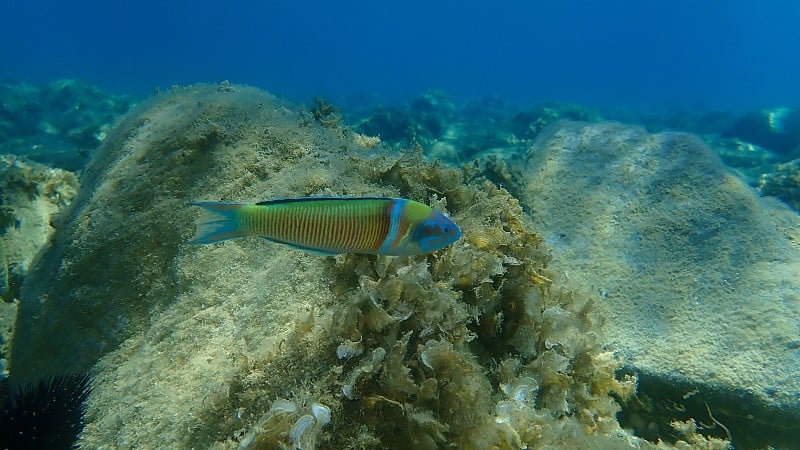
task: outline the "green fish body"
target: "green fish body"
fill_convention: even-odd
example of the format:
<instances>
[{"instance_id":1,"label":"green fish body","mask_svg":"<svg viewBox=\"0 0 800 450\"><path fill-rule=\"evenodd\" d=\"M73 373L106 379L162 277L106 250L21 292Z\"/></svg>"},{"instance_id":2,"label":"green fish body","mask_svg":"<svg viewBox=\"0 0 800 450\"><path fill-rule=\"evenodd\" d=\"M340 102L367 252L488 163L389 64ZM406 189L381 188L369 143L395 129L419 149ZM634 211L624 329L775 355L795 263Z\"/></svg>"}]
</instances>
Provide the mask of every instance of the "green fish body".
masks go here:
<instances>
[{"instance_id":1,"label":"green fish body","mask_svg":"<svg viewBox=\"0 0 800 450\"><path fill-rule=\"evenodd\" d=\"M452 244L460 238L461 232L457 225L444 215L421 203L406 199L382 197L306 197L273 200L252 204L224 202L194 202L190 204L203 208L204 212L198 223L197 233L191 244L207 244L240 237L259 236L306 251L330 255L344 253L376 254L398 256L428 253Z\"/></svg>"}]
</instances>

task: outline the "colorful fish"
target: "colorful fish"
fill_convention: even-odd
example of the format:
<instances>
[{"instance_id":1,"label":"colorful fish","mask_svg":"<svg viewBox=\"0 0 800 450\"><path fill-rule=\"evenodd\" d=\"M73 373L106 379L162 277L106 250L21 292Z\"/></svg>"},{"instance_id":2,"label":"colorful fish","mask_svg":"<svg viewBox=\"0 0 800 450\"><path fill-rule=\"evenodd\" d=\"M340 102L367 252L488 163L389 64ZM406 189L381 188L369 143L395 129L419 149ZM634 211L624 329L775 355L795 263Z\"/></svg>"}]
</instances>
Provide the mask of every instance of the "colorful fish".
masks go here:
<instances>
[{"instance_id":1,"label":"colorful fish","mask_svg":"<svg viewBox=\"0 0 800 450\"><path fill-rule=\"evenodd\" d=\"M197 233L191 244L207 244L238 237L259 236L306 251L328 255L344 253L376 254L398 256L428 253L450 245L462 236L458 226L445 216L426 205L407 199L380 197L306 197L271 200L254 204L223 202L194 202L190 205L202 207L205 213L198 222Z\"/></svg>"}]
</instances>

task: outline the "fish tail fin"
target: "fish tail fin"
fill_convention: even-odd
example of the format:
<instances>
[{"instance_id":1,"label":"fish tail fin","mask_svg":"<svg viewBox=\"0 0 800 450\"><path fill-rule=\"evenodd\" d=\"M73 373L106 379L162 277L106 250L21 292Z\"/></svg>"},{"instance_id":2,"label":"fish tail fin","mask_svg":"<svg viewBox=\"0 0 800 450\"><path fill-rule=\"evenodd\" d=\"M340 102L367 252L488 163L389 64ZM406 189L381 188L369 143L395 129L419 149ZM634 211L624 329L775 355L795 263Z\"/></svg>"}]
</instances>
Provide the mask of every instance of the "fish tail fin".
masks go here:
<instances>
[{"instance_id":1,"label":"fish tail fin","mask_svg":"<svg viewBox=\"0 0 800 450\"><path fill-rule=\"evenodd\" d=\"M232 202L191 202L189 205L203 207L203 213L197 221L197 227L195 237L188 243L193 244L209 244L229 239L247 236L248 234L240 229L239 224L239 213L241 209L245 204Z\"/></svg>"}]
</instances>

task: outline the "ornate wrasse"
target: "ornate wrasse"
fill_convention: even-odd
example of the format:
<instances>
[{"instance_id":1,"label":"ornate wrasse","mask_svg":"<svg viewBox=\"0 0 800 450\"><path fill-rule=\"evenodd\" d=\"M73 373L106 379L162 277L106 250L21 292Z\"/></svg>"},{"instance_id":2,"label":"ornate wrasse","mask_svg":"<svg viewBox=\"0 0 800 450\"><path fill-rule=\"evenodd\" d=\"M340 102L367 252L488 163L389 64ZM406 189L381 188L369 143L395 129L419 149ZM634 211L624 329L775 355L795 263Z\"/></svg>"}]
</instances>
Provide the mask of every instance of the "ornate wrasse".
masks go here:
<instances>
[{"instance_id":1,"label":"ornate wrasse","mask_svg":"<svg viewBox=\"0 0 800 450\"><path fill-rule=\"evenodd\" d=\"M238 237L259 236L303 250L324 254L359 253L401 256L432 252L451 244L460 238L461 232L457 225L444 215L426 205L407 199L380 197L306 197L272 200L254 204L223 202L194 202L190 204L203 208L204 213L198 222L197 232L191 244L207 244Z\"/></svg>"}]
</instances>

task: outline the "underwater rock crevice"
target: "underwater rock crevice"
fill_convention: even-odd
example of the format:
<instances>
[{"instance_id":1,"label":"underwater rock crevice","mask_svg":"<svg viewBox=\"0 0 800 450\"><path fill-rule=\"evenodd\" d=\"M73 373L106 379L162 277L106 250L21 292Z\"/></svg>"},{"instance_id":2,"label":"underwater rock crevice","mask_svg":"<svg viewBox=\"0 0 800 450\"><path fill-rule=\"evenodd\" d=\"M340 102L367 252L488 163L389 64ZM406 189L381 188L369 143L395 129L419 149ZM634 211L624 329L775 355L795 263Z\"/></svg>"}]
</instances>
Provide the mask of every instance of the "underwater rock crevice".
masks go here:
<instances>
[{"instance_id":1,"label":"underwater rock crevice","mask_svg":"<svg viewBox=\"0 0 800 450\"><path fill-rule=\"evenodd\" d=\"M674 422L682 422L693 418L707 435L722 439L732 438L732 444L736 449L779 448L791 448L795 445L798 431L794 417L776 409L749 391L723 389L711 383L705 383L679 378L666 378L660 373L648 373L626 365L620 373L636 374L640 384L636 395L624 402L619 418L621 425L634 431L637 435L651 440L662 439L673 442L683 437L681 431L669 425Z\"/></svg>"}]
</instances>

